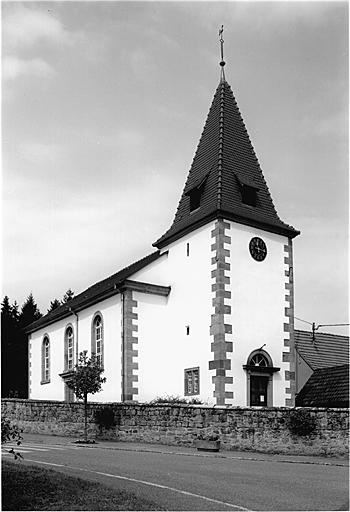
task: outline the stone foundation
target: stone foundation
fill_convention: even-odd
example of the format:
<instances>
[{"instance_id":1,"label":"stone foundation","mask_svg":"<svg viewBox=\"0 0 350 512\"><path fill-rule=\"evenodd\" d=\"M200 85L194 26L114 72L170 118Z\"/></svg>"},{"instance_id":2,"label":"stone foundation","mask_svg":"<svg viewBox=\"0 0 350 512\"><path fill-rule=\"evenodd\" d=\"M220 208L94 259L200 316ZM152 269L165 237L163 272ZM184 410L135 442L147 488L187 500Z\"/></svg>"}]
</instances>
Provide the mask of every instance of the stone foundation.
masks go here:
<instances>
[{"instance_id":1,"label":"stone foundation","mask_svg":"<svg viewBox=\"0 0 350 512\"><path fill-rule=\"evenodd\" d=\"M222 450L249 450L258 452L334 456L345 456L348 452L349 415L347 409L331 409L301 408L309 411L316 421L316 430L308 436L292 434L289 427L290 413L300 408L251 408L194 406L182 405L151 405L114 403L108 404L89 403L88 418L89 435L94 438L120 441L154 443L182 446L194 446L198 434L219 434ZM81 436L84 425L84 408L82 403L67 403L63 402L10 399L2 399L2 417L8 418L26 432L68 436ZM109 408L113 411L114 425L109 428L97 425L95 418L95 410Z\"/></svg>"}]
</instances>

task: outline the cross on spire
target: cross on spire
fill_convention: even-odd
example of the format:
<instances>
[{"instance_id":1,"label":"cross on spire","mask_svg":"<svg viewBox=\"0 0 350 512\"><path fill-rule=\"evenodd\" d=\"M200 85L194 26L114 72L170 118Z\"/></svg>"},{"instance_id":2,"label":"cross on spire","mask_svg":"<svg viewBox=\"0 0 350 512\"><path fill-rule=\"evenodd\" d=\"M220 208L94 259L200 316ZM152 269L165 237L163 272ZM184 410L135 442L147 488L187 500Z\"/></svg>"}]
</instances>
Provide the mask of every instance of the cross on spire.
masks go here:
<instances>
[{"instance_id":1,"label":"cross on spire","mask_svg":"<svg viewBox=\"0 0 350 512\"><path fill-rule=\"evenodd\" d=\"M223 45L224 41L223 36L223 32L224 28L222 24L220 31L219 29L219 33L220 39L219 39L221 47L221 59L220 63L221 69L221 75L220 80L221 82L225 81L225 75L224 70L225 62L223 56Z\"/></svg>"}]
</instances>

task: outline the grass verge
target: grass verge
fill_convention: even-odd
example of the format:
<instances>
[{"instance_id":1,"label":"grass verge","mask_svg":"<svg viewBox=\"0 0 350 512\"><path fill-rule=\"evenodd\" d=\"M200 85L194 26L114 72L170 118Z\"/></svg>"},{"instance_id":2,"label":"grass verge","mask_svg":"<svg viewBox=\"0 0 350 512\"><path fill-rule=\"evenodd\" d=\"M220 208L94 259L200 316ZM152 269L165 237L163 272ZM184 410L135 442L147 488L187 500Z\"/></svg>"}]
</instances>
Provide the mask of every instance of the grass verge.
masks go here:
<instances>
[{"instance_id":1,"label":"grass verge","mask_svg":"<svg viewBox=\"0 0 350 512\"><path fill-rule=\"evenodd\" d=\"M36 466L24 465L20 462L2 461L2 510L9 511L29 510L33 511L40 510L70 510L88 510L92 511L107 510L117 511L122 510L126 511L131 510L163 510L151 502L137 497L123 490L117 491L101 484L84 480L80 478L68 476L50 469L43 469Z\"/></svg>"}]
</instances>

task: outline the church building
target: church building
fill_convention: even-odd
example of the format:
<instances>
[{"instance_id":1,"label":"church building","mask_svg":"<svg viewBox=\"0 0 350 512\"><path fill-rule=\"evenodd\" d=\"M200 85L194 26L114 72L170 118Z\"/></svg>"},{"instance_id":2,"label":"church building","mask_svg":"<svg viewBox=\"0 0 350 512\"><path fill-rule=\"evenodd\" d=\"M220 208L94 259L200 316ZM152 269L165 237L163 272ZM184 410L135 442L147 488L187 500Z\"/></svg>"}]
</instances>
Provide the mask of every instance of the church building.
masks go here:
<instances>
[{"instance_id":1,"label":"church building","mask_svg":"<svg viewBox=\"0 0 350 512\"><path fill-rule=\"evenodd\" d=\"M226 80L222 58L220 79L171 226L153 245L155 250L147 256L90 287L69 301L29 326L29 399L73 401L74 397L66 384L72 374L80 352L87 350L89 355L94 354L103 367L106 380L101 392L93 396L94 402L145 402L168 395L199 399L208 405L257 406L295 406L296 358L294 342L293 239L300 233L279 217L231 88Z\"/></svg>"}]
</instances>

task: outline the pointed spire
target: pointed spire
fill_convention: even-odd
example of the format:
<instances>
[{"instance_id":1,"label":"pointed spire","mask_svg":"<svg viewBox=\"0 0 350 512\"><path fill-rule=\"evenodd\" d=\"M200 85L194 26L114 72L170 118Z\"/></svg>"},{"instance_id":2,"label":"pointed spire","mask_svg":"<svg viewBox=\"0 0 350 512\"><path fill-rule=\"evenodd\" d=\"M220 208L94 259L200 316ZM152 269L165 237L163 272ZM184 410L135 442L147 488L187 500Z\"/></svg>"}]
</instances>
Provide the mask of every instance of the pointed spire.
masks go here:
<instances>
[{"instance_id":1,"label":"pointed spire","mask_svg":"<svg viewBox=\"0 0 350 512\"><path fill-rule=\"evenodd\" d=\"M226 63L225 64L223 53L223 45L224 41L223 36L223 32L224 28L222 24L220 31L219 29L219 31L221 50L221 59L220 63L221 69L221 75L220 80L221 82L225 81L225 78L224 67Z\"/></svg>"},{"instance_id":2,"label":"pointed spire","mask_svg":"<svg viewBox=\"0 0 350 512\"><path fill-rule=\"evenodd\" d=\"M185 185L173 222L169 230L152 245L160 249L184 235L217 218L222 218L293 238L299 234L297 230L285 223L279 218L236 101L229 84L226 82L223 70L225 63L222 59L220 63L222 68L221 79L216 91ZM223 60L223 48L222 27L220 31L221 55Z\"/></svg>"}]
</instances>

